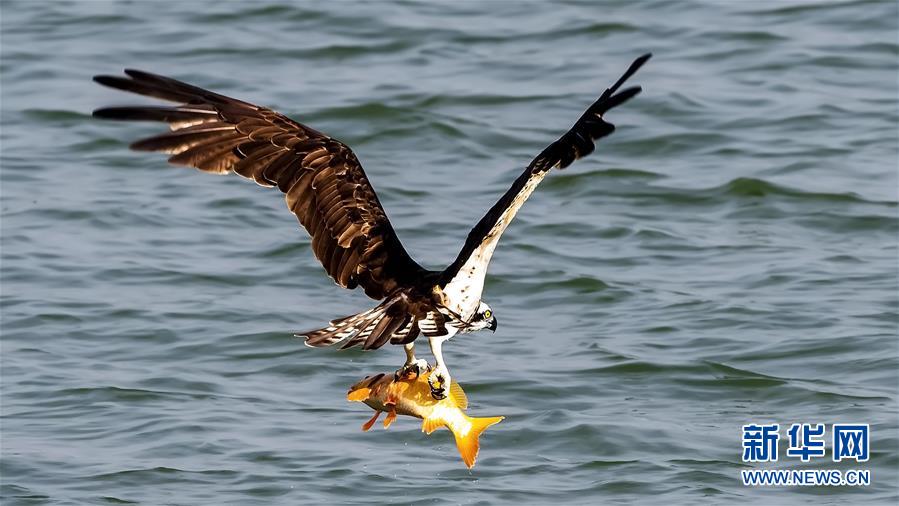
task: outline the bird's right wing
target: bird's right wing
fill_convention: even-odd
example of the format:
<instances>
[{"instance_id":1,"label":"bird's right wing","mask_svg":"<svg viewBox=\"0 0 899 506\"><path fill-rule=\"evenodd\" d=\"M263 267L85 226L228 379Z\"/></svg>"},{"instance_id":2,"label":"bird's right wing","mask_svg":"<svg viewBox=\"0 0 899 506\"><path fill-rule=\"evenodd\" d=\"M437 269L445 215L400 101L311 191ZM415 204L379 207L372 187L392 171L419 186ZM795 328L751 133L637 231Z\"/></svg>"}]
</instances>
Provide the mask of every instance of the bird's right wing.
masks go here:
<instances>
[{"instance_id":1,"label":"bird's right wing","mask_svg":"<svg viewBox=\"0 0 899 506\"><path fill-rule=\"evenodd\" d=\"M94 117L117 120L148 120L168 123L172 131L131 144L134 150L168 152L170 163L191 166L210 173L236 173L266 187L277 186L286 196L287 206L312 236L312 249L330 276L340 285L351 289L361 285L368 296L380 300L401 288L411 285L425 271L405 251L354 153L343 143L274 111L199 88L170 78L135 70L125 70L128 77L96 76L95 81L106 86L181 104L173 107L145 106L101 108L93 112Z\"/></svg>"},{"instance_id":2,"label":"bird's right wing","mask_svg":"<svg viewBox=\"0 0 899 506\"><path fill-rule=\"evenodd\" d=\"M594 102L568 131L541 152L515 181L512 186L484 216L472 230L456 260L445 270L441 277L448 300L458 301L458 307L450 308L466 317L477 306L486 273L486 269L498 240L519 209L552 167L564 169L574 161L591 153L595 148L595 141L614 132L614 126L602 117L606 112L632 98L641 91L641 87L633 87L618 91L622 84L629 78L650 58L652 54L645 54L634 61L625 73Z\"/></svg>"}]
</instances>

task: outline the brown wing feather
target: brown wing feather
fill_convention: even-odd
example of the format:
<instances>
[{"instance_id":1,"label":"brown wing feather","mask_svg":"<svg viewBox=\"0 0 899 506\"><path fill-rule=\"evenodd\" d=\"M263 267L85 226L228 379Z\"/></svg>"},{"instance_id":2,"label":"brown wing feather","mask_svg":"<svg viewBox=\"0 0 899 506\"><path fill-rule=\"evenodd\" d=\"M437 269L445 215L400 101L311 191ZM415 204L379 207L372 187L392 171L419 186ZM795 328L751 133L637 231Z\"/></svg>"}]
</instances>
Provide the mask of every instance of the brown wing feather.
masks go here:
<instances>
[{"instance_id":1,"label":"brown wing feather","mask_svg":"<svg viewBox=\"0 0 899 506\"><path fill-rule=\"evenodd\" d=\"M136 70L125 70L128 77L96 76L95 82L114 88L182 104L174 107L146 106L105 108L94 111L94 117L117 120L148 120L168 123L172 131L133 143L132 149L169 153L172 164L192 166L210 173L236 173L266 187L276 186L285 196L288 207L312 236L312 249L330 276L340 285L349 288L362 286L366 294L375 299L383 299L400 288L413 285L429 273L410 257L403 247L354 153L342 143L271 110L208 91L173 79ZM391 330L404 322L400 320L383 324L379 330Z\"/></svg>"}]
</instances>

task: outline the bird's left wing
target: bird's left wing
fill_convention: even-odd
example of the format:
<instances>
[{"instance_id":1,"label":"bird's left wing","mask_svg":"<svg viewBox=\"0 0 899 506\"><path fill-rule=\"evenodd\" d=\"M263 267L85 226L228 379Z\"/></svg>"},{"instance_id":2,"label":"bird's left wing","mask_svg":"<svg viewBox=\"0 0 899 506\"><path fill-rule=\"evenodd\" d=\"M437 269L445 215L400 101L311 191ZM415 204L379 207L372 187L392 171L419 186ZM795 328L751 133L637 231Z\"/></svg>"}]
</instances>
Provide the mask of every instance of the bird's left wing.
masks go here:
<instances>
[{"instance_id":1,"label":"bird's left wing","mask_svg":"<svg viewBox=\"0 0 899 506\"><path fill-rule=\"evenodd\" d=\"M541 152L515 181L512 186L473 228L457 258L441 275L441 282L447 301L456 301L455 307L450 308L466 318L476 309L486 273L486 269L499 238L520 208L551 168L556 167L564 169L574 161L591 153L595 148L595 141L614 132L614 125L605 121L603 116L606 112L632 98L641 91L641 87L633 87L618 91L622 84L630 77L650 58L652 54L645 54L634 61L618 81L606 90L583 114L571 129Z\"/></svg>"},{"instance_id":2,"label":"bird's left wing","mask_svg":"<svg viewBox=\"0 0 899 506\"><path fill-rule=\"evenodd\" d=\"M168 153L172 164L187 165L212 173L236 173L266 187L277 186L285 195L288 206L311 236L313 251L331 277L346 289L362 286L367 295L378 300L414 283L425 271L411 258L403 247L354 153L343 143L274 111L222 95L166 77L136 70L125 70L128 77L97 76L93 79L102 85L181 104L173 107L145 106L103 108L94 111L94 116L106 119L162 121L169 124L172 131L131 144L133 149Z\"/></svg>"}]
</instances>

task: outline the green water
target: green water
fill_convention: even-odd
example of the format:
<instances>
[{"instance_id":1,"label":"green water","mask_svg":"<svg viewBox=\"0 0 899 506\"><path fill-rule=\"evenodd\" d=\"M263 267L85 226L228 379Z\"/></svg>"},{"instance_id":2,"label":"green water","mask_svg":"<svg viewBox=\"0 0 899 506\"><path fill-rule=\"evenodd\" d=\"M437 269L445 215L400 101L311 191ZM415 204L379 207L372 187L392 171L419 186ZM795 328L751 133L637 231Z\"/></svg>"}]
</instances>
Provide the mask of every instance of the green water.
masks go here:
<instances>
[{"instance_id":1,"label":"green water","mask_svg":"<svg viewBox=\"0 0 899 506\"><path fill-rule=\"evenodd\" d=\"M781 2L696 1L373 3L24 1L2 3L2 167L0 171L2 339L1 482L3 504L741 504L896 504L899 481L897 218L897 70L899 9L894 1ZM236 177L216 177L166 165L162 155L127 152L127 143L158 131L154 125L101 123L89 117L94 107L142 101L92 84L90 76L133 67L166 74L280 110L348 143L357 153L410 254L431 269L450 264L472 226L537 152L563 132L634 57L649 50L656 55L635 78L645 92L609 117L619 128L592 156L548 177L502 238L484 292L500 323L499 331L462 336L445 345L446 360L472 400L471 414L507 416L484 435L479 463L466 471L446 430L425 437L414 420L401 418L390 430L359 431L370 411L344 400L345 388L367 374L395 369L404 357L396 347L371 353L308 349L290 335L373 305L360 293L342 290L328 280L279 195ZM863 464L782 458L775 468L871 469L870 487L749 488L740 482L743 423L870 423L871 461Z\"/></svg>"}]
</instances>

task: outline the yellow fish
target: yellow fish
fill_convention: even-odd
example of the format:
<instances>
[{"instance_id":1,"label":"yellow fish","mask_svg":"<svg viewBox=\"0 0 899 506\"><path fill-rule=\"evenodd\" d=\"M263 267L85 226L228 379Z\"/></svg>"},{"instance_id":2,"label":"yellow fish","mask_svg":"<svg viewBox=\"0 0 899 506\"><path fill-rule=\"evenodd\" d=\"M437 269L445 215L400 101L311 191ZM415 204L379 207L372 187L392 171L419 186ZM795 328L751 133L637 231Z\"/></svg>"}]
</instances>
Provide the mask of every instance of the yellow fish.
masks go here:
<instances>
[{"instance_id":1,"label":"yellow fish","mask_svg":"<svg viewBox=\"0 0 899 506\"><path fill-rule=\"evenodd\" d=\"M392 374L383 373L368 377L352 386L347 395L347 400L362 402L375 410L375 414L361 428L368 432L383 411L388 414L383 423L385 428L389 427L398 414L416 417L422 419L422 431L429 434L445 425L453 434L459 451L464 462L469 469L474 466L479 450L479 435L488 427L501 421L505 417L469 417L464 412L468 405L467 397L457 382L453 382L450 387L450 395L441 400L434 400L427 379L432 372L428 371L419 375L412 373L398 379Z\"/></svg>"}]
</instances>

